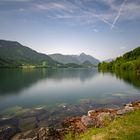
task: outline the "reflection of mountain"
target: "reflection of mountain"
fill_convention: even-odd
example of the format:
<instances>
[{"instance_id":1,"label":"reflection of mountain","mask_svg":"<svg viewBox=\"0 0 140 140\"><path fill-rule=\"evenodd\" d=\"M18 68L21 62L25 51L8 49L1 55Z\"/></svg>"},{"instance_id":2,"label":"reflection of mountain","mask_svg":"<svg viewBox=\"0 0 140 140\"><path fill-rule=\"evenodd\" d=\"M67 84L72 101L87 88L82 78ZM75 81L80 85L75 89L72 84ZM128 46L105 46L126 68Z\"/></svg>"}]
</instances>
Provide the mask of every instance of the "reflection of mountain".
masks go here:
<instances>
[{"instance_id":1,"label":"reflection of mountain","mask_svg":"<svg viewBox=\"0 0 140 140\"><path fill-rule=\"evenodd\" d=\"M76 79L78 78L82 81L89 80L87 79L93 78L94 75L96 75L97 71L96 69L82 69L78 68L80 69L58 69L57 72L53 73L53 74L50 78L57 80L70 79Z\"/></svg>"},{"instance_id":2,"label":"reflection of mountain","mask_svg":"<svg viewBox=\"0 0 140 140\"><path fill-rule=\"evenodd\" d=\"M28 87L40 80L46 78L58 80L65 79L69 79L78 78L82 81L84 81L92 77L96 74L96 70L90 69L59 69L55 70L49 69L23 69L25 70L19 69L1 69L0 72L0 94L10 93L14 93L18 92L23 89Z\"/></svg>"},{"instance_id":3,"label":"reflection of mountain","mask_svg":"<svg viewBox=\"0 0 140 140\"><path fill-rule=\"evenodd\" d=\"M15 92L15 93L19 91L20 91L20 90L30 86L32 84L36 82L40 79L47 76L47 70L44 74L43 71L40 69L30 69L26 70L18 69L1 69L0 72L0 94L11 92Z\"/></svg>"}]
</instances>

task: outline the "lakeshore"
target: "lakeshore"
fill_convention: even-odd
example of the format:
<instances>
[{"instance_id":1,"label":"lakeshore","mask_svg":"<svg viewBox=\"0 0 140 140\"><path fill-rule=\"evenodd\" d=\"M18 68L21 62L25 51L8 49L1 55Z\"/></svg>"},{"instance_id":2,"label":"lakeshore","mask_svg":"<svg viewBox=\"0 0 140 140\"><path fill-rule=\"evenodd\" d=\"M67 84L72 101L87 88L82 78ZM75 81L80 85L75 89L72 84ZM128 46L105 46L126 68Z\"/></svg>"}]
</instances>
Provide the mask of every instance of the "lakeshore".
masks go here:
<instances>
[{"instance_id":1,"label":"lakeshore","mask_svg":"<svg viewBox=\"0 0 140 140\"><path fill-rule=\"evenodd\" d=\"M123 116L128 113L132 112L132 113L140 109L140 101L136 101L138 102L134 102L127 104L126 103L123 107L117 108L104 108L89 110L86 115L72 116L67 117L61 121L61 127L57 128L53 127L48 127L44 126L38 127L34 126L34 119L33 114L34 114L38 115L38 119L46 116L42 116L40 115L44 113L42 108L36 108L36 110L32 110L31 114L30 114L26 112L20 119L25 118L21 120L17 120L17 118L4 118L0 120L0 126L1 124L0 131L0 139L8 140L12 138L12 140L28 139L35 140L44 140L42 139L51 140L62 140L68 138L64 136L66 135L67 136L70 132L72 137L83 134L89 131L89 129L93 128L94 129L99 128L103 128L114 120ZM27 124L29 126L35 127L31 129L30 130L24 126L24 129L22 130L18 128L17 124L21 123L22 121L22 125ZM30 118L27 119L27 113Z\"/></svg>"}]
</instances>

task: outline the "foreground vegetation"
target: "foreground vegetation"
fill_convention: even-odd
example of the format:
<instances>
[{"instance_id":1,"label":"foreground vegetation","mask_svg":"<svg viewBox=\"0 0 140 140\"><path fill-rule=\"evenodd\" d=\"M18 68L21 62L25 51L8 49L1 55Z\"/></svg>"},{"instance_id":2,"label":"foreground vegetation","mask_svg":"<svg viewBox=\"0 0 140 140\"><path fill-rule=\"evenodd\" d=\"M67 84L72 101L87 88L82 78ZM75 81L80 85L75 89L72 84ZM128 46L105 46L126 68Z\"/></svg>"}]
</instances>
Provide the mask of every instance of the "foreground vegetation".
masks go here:
<instances>
[{"instance_id":1,"label":"foreground vegetation","mask_svg":"<svg viewBox=\"0 0 140 140\"><path fill-rule=\"evenodd\" d=\"M99 70L104 71L115 71L113 72L120 71L133 71L139 74L140 74L140 47L137 47L137 48L131 51L126 53L122 56L117 58L111 62L103 62L98 65Z\"/></svg>"},{"instance_id":2,"label":"foreground vegetation","mask_svg":"<svg viewBox=\"0 0 140 140\"><path fill-rule=\"evenodd\" d=\"M86 133L80 134L76 134L70 133L65 136L65 140L139 140L140 138L140 120L139 118L140 114L140 110L134 110L136 111L127 114L119 118L117 118L112 122L110 124L103 128L93 128L89 129Z\"/></svg>"}]
</instances>

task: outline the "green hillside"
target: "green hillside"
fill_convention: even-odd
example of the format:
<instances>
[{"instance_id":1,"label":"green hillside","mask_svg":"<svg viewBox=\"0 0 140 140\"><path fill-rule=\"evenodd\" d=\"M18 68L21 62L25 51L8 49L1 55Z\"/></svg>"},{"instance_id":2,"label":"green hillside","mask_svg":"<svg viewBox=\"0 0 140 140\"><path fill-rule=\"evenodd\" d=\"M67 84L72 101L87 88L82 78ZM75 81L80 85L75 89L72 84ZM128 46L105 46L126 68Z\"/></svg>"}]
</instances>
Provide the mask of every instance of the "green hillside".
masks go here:
<instances>
[{"instance_id":1,"label":"green hillside","mask_svg":"<svg viewBox=\"0 0 140 140\"><path fill-rule=\"evenodd\" d=\"M53 60L48 56L45 54L40 53L36 52L36 51L24 46L17 42L13 41L0 40L0 67L18 67L24 65L33 65L38 66L42 65L51 67L52 66L56 65L57 63L57 62Z\"/></svg>"},{"instance_id":2,"label":"green hillside","mask_svg":"<svg viewBox=\"0 0 140 140\"><path fill-rule=\"evenodd\" d=\"M124 54L123 56L116 58L116 60L109 62L103 62L98 65L99 70L108 71L108 70L113 71L121 71L125 70L130 71L135 71L136 73L140 73L140 47L138 47L133 50Z\"/></svg>"}]
</instances>

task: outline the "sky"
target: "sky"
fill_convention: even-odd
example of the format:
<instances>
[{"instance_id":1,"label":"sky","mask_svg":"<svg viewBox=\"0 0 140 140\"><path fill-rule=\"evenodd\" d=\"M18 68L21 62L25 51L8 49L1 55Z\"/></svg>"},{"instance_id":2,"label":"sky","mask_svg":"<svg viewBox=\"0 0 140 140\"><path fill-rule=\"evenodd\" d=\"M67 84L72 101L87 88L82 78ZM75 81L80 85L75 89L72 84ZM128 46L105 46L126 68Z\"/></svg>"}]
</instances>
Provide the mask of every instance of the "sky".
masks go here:
<instances>
[{"instance_id":1,"label":"sky","mask_svg":"<svg viewBox=\"0 0 140 140\"><path fill-rule=\"evenodd\" d=\"M140 0L0 0L0 39L16 41L37 51L47 54L57 53L68 54L79 54L83 52L93 56L100 60L104 60L117 57L128 51L133 49L140 45Z\"/></svg>"}]
</instances>

